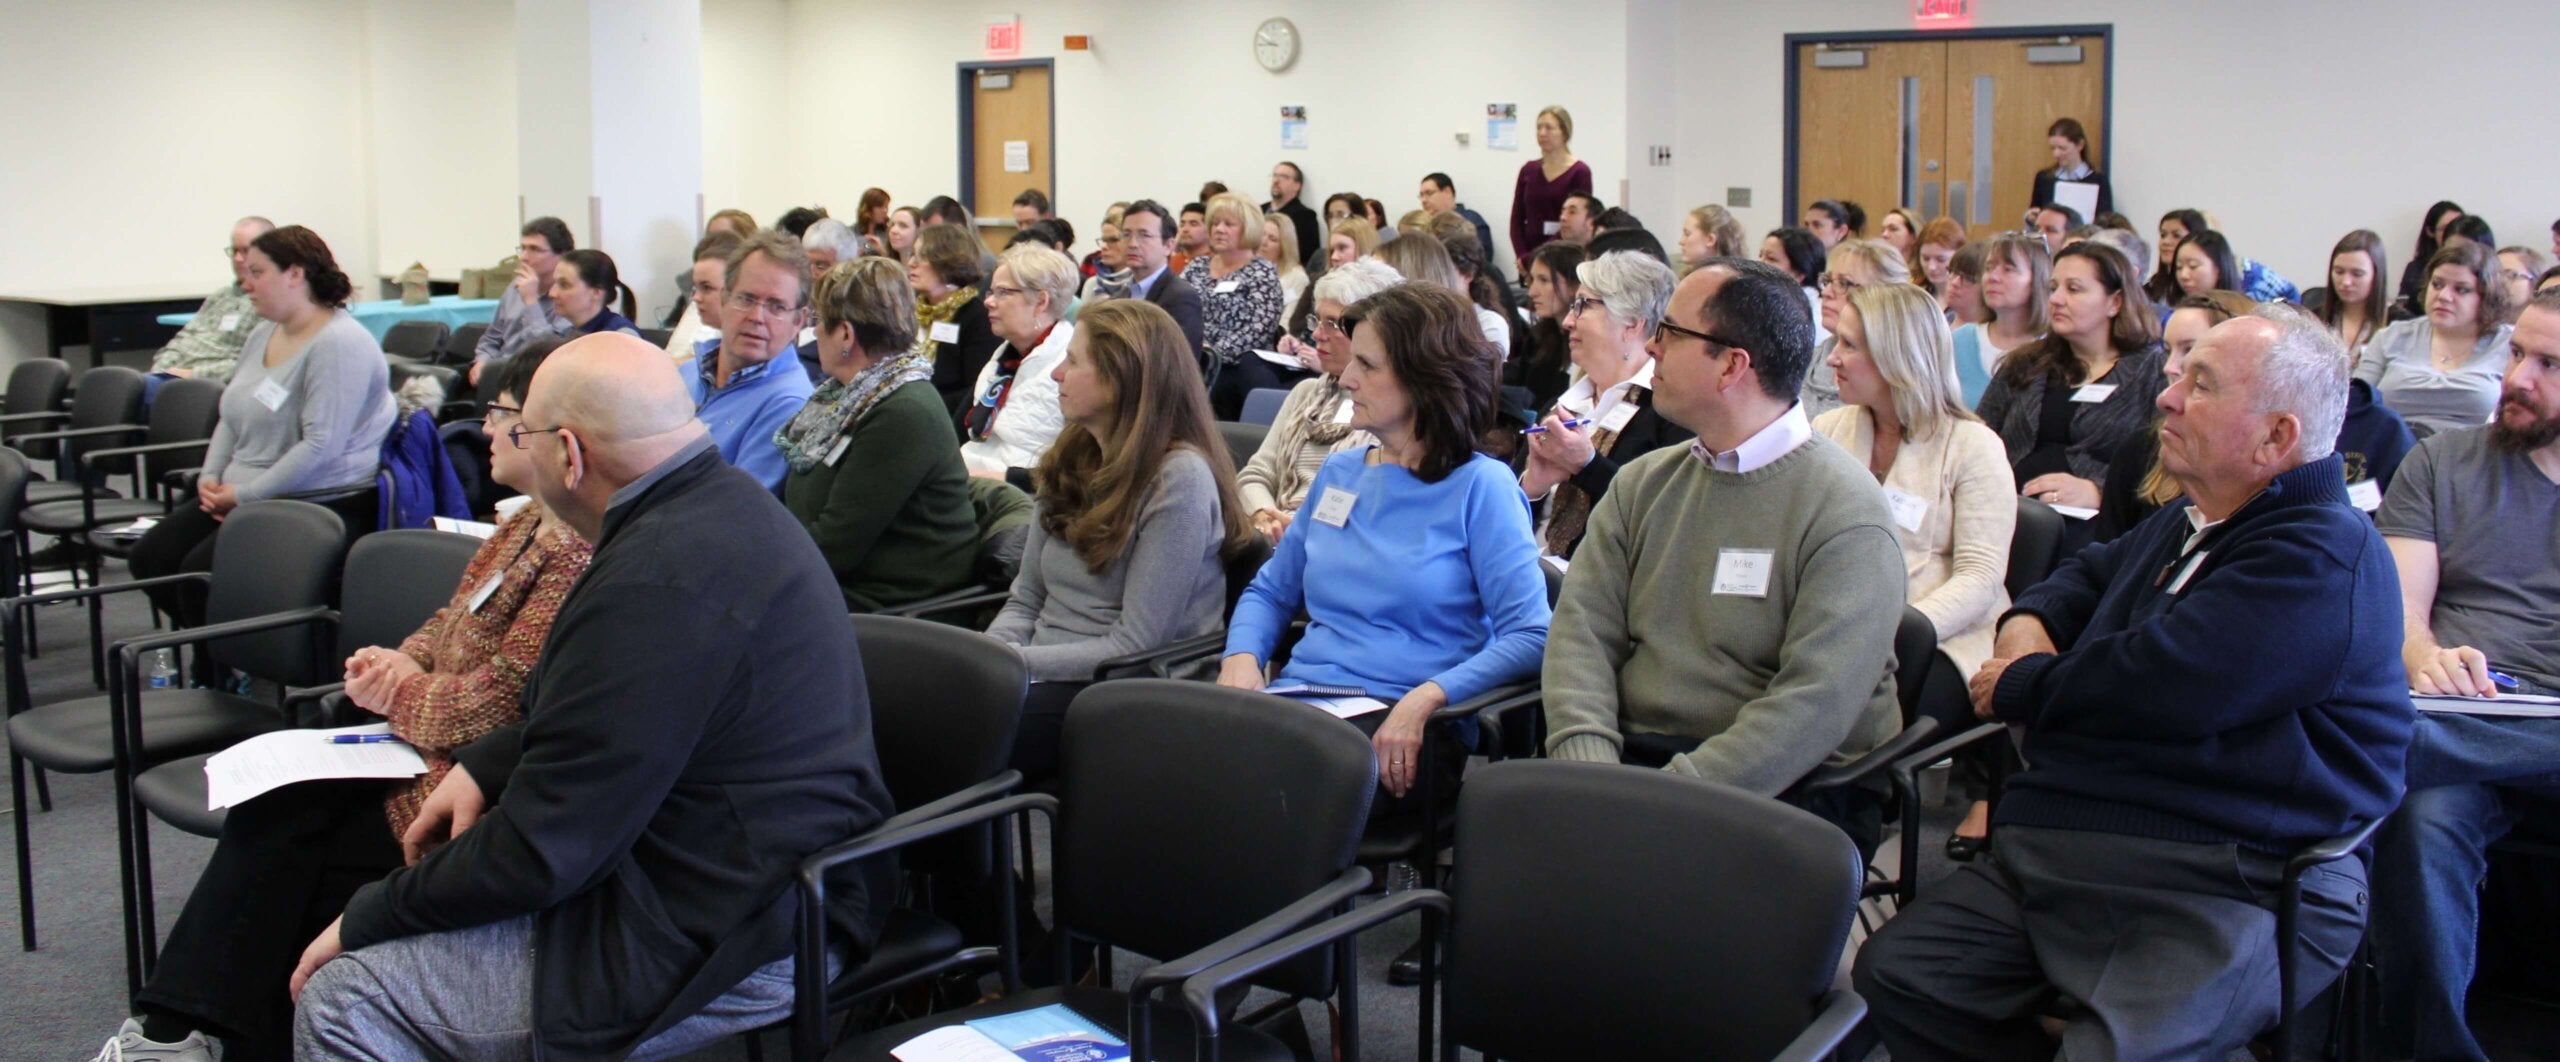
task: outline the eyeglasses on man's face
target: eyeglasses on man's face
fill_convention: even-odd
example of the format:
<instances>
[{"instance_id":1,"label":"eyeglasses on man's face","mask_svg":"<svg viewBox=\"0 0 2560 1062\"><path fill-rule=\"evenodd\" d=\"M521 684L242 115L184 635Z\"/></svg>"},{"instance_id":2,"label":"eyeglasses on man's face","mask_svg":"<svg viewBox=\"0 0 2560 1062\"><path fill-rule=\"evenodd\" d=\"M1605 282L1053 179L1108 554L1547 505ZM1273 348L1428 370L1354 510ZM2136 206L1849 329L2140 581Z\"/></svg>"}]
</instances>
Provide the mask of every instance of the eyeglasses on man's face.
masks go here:
<instances>
[{"instance_id":1,"label":"eyeglasses on man's face","mask_svg":"<svg viewBox=\"0 0 2560 1062\"><path fill-rule=\"evenodd\" d=\"M513 446L518 449L528 449L524 436L531 434L541 434L559 432L564 429L566 425L547 428L530 428L520 423L507 428L506 434Z\"/></svg>"},{"instance_id":2,"label":"eyeglasses on man's face","mask_svg":"<svg viewBox=\"0 0 2560 1062\"><path fill-rule=\"evenodd\" d=\"M1667 344L1672 336L1698 340L1717 348L1732 349L1739 345L1710 333L1684 327L1673 323L1667 317L1657 323L1650 338Z\"/></svg>"},{"instance_id":3,"label":"eyeglasses on man's face","mask_svg":"<svg viewBox=\"0 0 2560 1062\"><path fill-rule=\"evenodd\" d=\"M727 295L726 303L730 308L738 311L759 313L768 319L783 320L791 319L800 313L801 308L772 299L761 299L743 292Z\"/></svg>"}]
</instances>

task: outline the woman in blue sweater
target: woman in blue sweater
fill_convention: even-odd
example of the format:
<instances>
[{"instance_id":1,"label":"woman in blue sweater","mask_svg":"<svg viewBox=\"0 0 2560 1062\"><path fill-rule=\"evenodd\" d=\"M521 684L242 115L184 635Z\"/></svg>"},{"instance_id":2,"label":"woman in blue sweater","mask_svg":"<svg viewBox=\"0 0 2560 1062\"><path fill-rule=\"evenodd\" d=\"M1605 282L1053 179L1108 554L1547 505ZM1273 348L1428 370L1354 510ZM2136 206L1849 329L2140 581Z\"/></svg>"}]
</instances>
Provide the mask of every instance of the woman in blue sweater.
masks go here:
<instances>
[{"instance_id":1,"label":"woman in blue sweater","mask_svg":"<svg viewBox=\"0 0 2560 1062\"><path fill-rule=\"evenodd\" d=\"M1538 674L1550 616L1529 510L1506 464L1474 452L1473 441L1493 420L1497 392L1473 306L1453 291L1408 282L1362 300L1344 318L1353 342L1340 386L1351 396L1354 427L1374 434L1378 444L1330 457L1309 487L1308 502L1233 610L1219 682L1242 689L1266 689L1266 667L1283 632L1302 608L1310 620L1272 690L1305 692L1374 737L1384 799L1377 811L1401 804L1419 777L1424 725L1436 709ZM1430 768L1452 781L1466 754L1465 742L1436 744Z\"/></svg>"}]
</instances>

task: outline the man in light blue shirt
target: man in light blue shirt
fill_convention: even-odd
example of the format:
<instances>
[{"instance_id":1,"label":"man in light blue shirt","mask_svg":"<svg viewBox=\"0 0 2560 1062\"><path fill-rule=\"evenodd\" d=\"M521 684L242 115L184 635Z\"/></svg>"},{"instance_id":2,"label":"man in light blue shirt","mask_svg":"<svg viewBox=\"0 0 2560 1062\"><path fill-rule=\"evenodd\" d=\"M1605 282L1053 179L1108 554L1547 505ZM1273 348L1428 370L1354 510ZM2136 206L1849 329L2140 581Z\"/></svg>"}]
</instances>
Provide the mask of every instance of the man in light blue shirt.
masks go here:
<instances>
[{"instance_id":1,"label":"man in light blue shirt","mask_svg":"<svg viewBox=\"0 0 2560 1062\"><path fill-rule=\"evenodd\" d=\"M747 239L727 261L720 343L698 358L685 380L698 412L727 461L778 493L789 466L772 438L813 393L813 386L790 354L808 309L809 261L796 243L767 231Z\"/></svg>"}]
</instances>

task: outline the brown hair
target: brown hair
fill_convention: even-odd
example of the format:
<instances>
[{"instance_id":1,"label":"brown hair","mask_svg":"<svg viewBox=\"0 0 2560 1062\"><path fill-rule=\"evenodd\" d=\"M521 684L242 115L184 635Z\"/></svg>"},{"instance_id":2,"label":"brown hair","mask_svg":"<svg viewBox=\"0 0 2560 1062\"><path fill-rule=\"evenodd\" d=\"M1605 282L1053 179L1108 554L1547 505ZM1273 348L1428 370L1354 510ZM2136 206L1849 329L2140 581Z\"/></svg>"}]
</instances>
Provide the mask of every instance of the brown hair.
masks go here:
<instances>
[{"instance_id":1,"label":"brown hair","mask_svg":"<svg viewBox=\"0 0 2560 1062\"><path fill-rule=\"evenodd\" d=\"M2071 116L2058 119L2049 126L2047 135L2064 137L2074 143L2079 149L2083 163L2094 169L2097 163L2091 151L2087 134L2081 122Z\"/></svg>"},{"instance_id":2,"label":"brown hair","mask_svg":"<svg viewBox=\"0 0 2560 1062\"><path fill-rule=\"evenodd\" d=\"M886 213L879 222L872 221L870 215L876 209L886 212L891 203L890 195L884 189L872 187L866 189L859 198L855 215L855 228L858 234L869 235L885 232L886 224Z\"/></svg>"},{"instance_id":3,"label":"brown hair","mask_svg":"<svg viewBox=\"0 0 2560 1062\"><path fill-rule=\"evenodd\" d=\"M1354 330L1375 329L1386 353L1389 372L1406 393L1413 409L1415 440L1424 453L1416 474L1426 482L1439 482L1472 457L1478 436L1493 427L1498 402L1494 369L1500 358L1485 339L1473 306L1457 291L1436 284L1408 282L1375 294L1346 309L1345 319Z\"/></svg>"},{"instance_id":4,"label":"brown hair","mask_svg":"<svg viewBox=\"0 0 2560 1062\"><path fill-rule=\"evenodd\" d=\"M2065 247L2055 258L2055 262L2076 258L2088 259L2096 269L2102 287L2123 300L2110 323L2109 345L2121 358L2159 343L2159 322L2152 303L2138 283L2131 266L2121 253L2102 244L2086 242ZM2087 369L2067 338L2048 332L2041 340L2009 356L2001 364L1998 379L2014 388L2023 387L2041 378L2067 386L2085 382Z\"/></svg>"},{"instance_id":5,"label":"brown hair","mask_svg":"<svg viewBox=\"0 0 2560 1062\"><path fill-rule=\"evenodd\" d=\"M1436 285L1465 295L1465 282L1441 241L1425 233L1407 233L1380 244L1374 254L1408 280Z\"/></svg>"},{"instance_id":6,"label":"brown hair","mask_svg":"<svg viewBox=\"0 0 2560 1062\"><path fill-rule=\"evenodd\" d=\"M1941 216L1930 221L1919 230L1915 247L1941 246L1960 251L1966 244L1966 233L1964 225L1948 216Z\"/></svg>"},{"instance_id":7,"label":"brown hair","mask_svg":"<svg viewBox=\"0 0 2560 1062\"><path fill-rule=\"evenodd\" d=\"M841 323L851 324L854 338L867 357L882 360L908 351L914 344L917 321L914 295L903 269L893 260L876 256L864 256L839 263L817 279L813 303L821 332Z\"/></svg>"},{"instance_id":8,"label":"brown hair","mask_svg":"<svg viewBox=\"0 0 2560 1062\"><path fill-rule=\"evenodd\" d=\"M2389 323L2389 309L2392 293L2387 285L2386 254L2382 238L2371 230L2359 229L2350 232L2335 244L2324 267L2324 273L2333 266L2337 256L2353 252L2367 255L2372 277L2363 306L2367 335ZM2339 325L2345 307L2333 289L2319 311L2320 320L2334 331Z\"/></svg>"},{"instance_id":9,"label":"brown hair","mask_svg":"<svg viewBox=\"0 0 2560 1062\"><path fill-rule=\"evenodd\" d=\"M296 224L273 229L253 239L252 247L270 260L280 271L302 268L311 300L321 307L342 308L353 291L351 281L338 266L330 249L316 233L304 226Z\"/></svg>"},{"instance_id":10,"label":"brown hair","mask_svg":"<svg viewBox=\"0 0 2560 1062\"><path fill-rule=\"evenodd\" d=\"M1154 496L1164 463L1176 448L1188 449L1209 463L1218 494L1222 531L1221 557L1234 557L1255 533L1245 518L1233 463L1213 420L1189 342L1167 311L1142 299L1113 299L1090 304L1080 312L1074 339L1114 394L1108 429L1103 435L1070 426L1042 457L1033 474L1042 531L1069 544L1092 573L1106 569L1126 548L1141 512Z\"/></svg>"},{"instance_id":11,"label":"brown hair","mask_svg":"<svg viewBox=\"0 0 2560 1062\"><path fill-rule=\"evenodd\" d=\"M690 261L697 262L707 259L715 259L725 262L737 249L742 242L741 237L724 230L710 232L699 240L694 247Z\"/></svg>"},{"instance_id":12,"label":"brown hair","mask_svg":"<svg viewBox=\"0 0 2560 1062\"><path fill-rule=\"evenodd\" d=\"M2480 302L2476 327L2485 334L2508 319L2509 307L2503 267L2490 247L2466 240L2449 240L2429 258L2423 275L2430 286L2436 271L2447 266L2461 267L2473 272Z\"/></svg>"},{"instance_id":13,"label":"brown hair","mask_svg":"<svg viewBox=\"0 0 2560 1062\"><path fill-rule=\"evenodd\" d=\"M977 285L983 280L982 263L983 245L964 228L950 224L934 224L919 230L913 248L913 256L931 267L944 282L956 288Z\"/></svg>"},{"instance_id":14,"label":"brown hair","mask_svg":"<svg viewBox=\"0 0 2560 1062\"><path fill-rule=\"evenodd\" d=\"M752 215L740 209L728 208L713 214L707 221L705 227L706 234L720 228L723 222L734 223L740 230L737 234L741 237L754 232L760 227Z\"/></svg>"},{"instance_id":15,"label":"brown hair","mask_svg":"<svg viewBox=\"0 0 2560 1062\"><path fill-rule=\"evenodd\" d=\"M799 243L776 230L759 230L756 234L743 241L726 261L723 282L725 291L736 292L742 267L750 257L760 254L792 274L798 283L797 305L805 309L811 301L809 260Z\"/></svg>"}]
</instances>

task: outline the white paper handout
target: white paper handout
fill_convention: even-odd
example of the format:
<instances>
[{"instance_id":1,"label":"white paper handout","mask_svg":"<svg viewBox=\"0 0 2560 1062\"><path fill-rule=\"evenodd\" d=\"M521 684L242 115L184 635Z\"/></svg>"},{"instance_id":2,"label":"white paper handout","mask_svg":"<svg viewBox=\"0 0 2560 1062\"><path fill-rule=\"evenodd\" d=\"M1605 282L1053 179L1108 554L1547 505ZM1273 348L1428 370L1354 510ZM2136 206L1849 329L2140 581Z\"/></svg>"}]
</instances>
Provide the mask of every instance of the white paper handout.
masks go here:
<instances>
[{"instance_id":1,"label":"white paper handout","mask_svg":"<svg viewBox=\"0 0 2560 1062\"><path fill-rule=\"evenodd\" d=\"M1294 680L1283 680L1266 686L1265 691L1322 709L1337 717L1347 719L1386 709L1392 706L1388 702L1368 695L1355 688L1320 685Z\"/></svg>"},{"instance_id":2,"label":"white paper handout","mask_svg":"<svg viewBox=\"0 0 2560 1062\"><path fill-rule=\"evenodd\" d=\"M2413 691L2410 697L2420 711L2454 714L2524 718L2560 718L2560 697L2519 694L2501 694L2494 698L2479 698L2456 696L2433 696L2418 694Z\"/></svg>"},{"instance_id":3,"label":"white paper handout","mask_svg":"<svg viewBox=\"0 0 2560 1062\"><path fill-rule=\"evenodd\" d=\"M286 784L321 779L366 778L398 779L426 773L426 763L414 747L398 740L363 743L337 743L331 739L344 735L390 735L387 721L345 728L284 730L249 738L207 759L208 809L228 808Z\"/></svg>"},{"instance_id":4,"label":"white paper handout","mask_svg":"<svg viewBox=\"0 0 2560 1062\"><path fill-rule=\"evenodd\" d=\"M2093 182L2058 180L2053 185L2052 201L2057 205L2068 207L2076 211L2083 223L2090 223L2097 213L2098 185Z\"/></svg>"}]
</instances>

